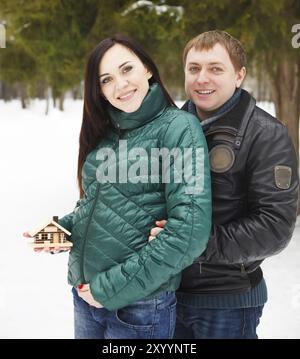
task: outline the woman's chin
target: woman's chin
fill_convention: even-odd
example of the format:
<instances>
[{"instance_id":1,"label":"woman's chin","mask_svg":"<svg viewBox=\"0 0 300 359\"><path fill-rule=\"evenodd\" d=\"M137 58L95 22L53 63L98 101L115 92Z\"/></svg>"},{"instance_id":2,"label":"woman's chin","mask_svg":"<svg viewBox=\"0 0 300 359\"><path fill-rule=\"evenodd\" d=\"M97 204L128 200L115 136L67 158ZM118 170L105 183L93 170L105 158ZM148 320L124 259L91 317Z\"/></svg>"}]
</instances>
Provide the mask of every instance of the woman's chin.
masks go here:
<instances>
[{"instance_id":1,"label":"woman's chin","mask_svg":"<svg viewBox=\"0 0 300 359\"><path fill-rule=\"evenodd\" d=\"M140 108L141 104L142 103L137 103L139 104L134 104L133 106L133 104L129 106L122 106L122 108L118 108L122 111L126 113L131 113L135 112Z\"/></svg>"}]
</instances>

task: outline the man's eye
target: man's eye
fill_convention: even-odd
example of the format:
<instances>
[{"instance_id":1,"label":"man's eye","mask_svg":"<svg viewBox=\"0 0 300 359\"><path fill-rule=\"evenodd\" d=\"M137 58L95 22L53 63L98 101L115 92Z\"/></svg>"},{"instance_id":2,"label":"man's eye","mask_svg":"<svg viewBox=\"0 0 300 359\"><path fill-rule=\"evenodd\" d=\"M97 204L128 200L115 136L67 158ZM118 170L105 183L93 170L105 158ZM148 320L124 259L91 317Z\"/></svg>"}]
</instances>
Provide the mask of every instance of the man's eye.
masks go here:
<instances>
[{"instance_id":1,"label":"man's eye","mask_svg":"<svg viewBox=\"0 0 300 359\"><path fill-rule=\"evenodd\" d=\"M123 69L123 73L127 73L131 71L133 67L131 66L125 66Z\"/></svg>"},{"instance_id":2,"label":"man's eye","mask_svg":"<svg viewBox=\"0 0 300 359\"><path fill-rule=\"evenodd\" d=\"M195 73L200 69L197 67L190 67L189 70L189 72L194 73Z\"/></svg>"},{"instance_id":3,"label":"man's eye","mask_svg":"<svg viewBox=\"0 0 300 359\"><path fill-rule=\"evenodd\" d=\"M213 67L212 66L211 71L215 73L223 71L222 70L222 69L218 67Z\"/></svg>"}]
</instances>

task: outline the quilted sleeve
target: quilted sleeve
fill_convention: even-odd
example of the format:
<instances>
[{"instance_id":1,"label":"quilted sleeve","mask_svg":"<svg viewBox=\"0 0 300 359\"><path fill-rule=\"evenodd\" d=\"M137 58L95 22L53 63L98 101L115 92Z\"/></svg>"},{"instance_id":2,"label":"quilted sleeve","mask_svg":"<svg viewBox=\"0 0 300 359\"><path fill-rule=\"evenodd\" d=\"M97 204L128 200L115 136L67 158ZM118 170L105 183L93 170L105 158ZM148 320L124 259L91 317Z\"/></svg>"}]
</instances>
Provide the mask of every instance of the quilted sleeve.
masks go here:
<instances>
[{"instance_id":1,"label":"quilted sleeve","mask_svg":"<svg viewBox=\"0 0 300 359\"><path fill-rule=\"evenodd\" d=\"M80 205L81 200L78 200L75 207L73 211L68 214L67 214L58 220L58 222L59 224L70 232L72 232L73 222L73 218L76 210Z\"/></svg>"},{"instance_id":2,"label":"quilted sleeve","mask_svg":"<svg viewBox=\"0 0 300 359\"><path fill-rule=\"evenodd\" d=\"M175 157L170 162L170 183L165 183L165 196L167 207L168 221L166 225L156 238L147 244L138 252L134 254L124 262L117 265L104 272L98 273L91 279L90 286L93 297L105 307L110 310L118 309L151 295L172 277L177 275L205 250L211 227L211 199L210 176L207 147L200 123L194 116L183 112L178 112L178 116L172 120L167 129L163 138L162 147L169 150L179 149L185 158L182 174Z\"/></svg>"}]
</instances>

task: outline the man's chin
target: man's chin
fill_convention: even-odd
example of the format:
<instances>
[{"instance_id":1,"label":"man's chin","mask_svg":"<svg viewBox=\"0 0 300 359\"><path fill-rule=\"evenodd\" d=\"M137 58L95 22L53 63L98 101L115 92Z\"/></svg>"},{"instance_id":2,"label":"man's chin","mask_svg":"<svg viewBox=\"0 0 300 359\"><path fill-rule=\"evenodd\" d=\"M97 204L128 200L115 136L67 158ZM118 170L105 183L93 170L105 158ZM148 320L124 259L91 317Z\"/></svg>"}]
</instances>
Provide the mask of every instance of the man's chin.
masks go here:
<instances>
[{"instance_id":1,"label":"man's chin","mask_svg":"<svg viewBox=\"0 0 300 359\"><path fill-rule=\"evenodd\" d=\"M203 106L203 104L198 104L194 102L194 105L195 103L197 113L201 119L205 119L211 116L220 106L207 106L209 105Z\"/></svg>"},{"instance_id":2,"label":"man's chin","mask_svg":"<svg viewBox=\"0 0 300 359\"><path fill-rule=\"evenodd\" d=\"M214 106L204 105L202 104L204 103L198 104L194 102L195 105L198 111L199 110L201 112L210 113L216 110L217 108L218 110L218 106Z\"/></svg>"}]
</instances>

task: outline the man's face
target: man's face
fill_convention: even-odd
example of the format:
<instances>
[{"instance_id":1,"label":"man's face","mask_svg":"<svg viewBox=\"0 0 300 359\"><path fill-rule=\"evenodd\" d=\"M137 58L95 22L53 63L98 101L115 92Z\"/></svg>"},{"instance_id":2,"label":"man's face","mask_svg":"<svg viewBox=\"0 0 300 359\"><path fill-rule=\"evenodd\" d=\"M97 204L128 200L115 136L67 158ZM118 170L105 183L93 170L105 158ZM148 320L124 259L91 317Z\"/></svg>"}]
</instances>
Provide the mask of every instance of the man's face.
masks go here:
<instances>
[{"instance_id":1,"label":"man's face","mask_svg":"<svg viewBox=\"0 0 300 359\"><path fill-rule=\"evenodd\" d=\"M223 105L233 94L236 88L240 86L245 76L246 72L244 66L241 70L236 71L233 65L226 49L218 43L208 50L197 51L194 47L188 52L184 72L185 70L185 90L187 95L195 105L198 113L201 118L205 118L209 117L210 112L214 111Z\"/></svg>"}]
</instances>

